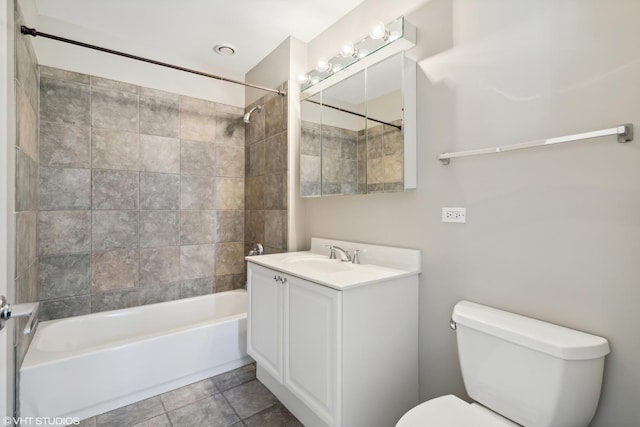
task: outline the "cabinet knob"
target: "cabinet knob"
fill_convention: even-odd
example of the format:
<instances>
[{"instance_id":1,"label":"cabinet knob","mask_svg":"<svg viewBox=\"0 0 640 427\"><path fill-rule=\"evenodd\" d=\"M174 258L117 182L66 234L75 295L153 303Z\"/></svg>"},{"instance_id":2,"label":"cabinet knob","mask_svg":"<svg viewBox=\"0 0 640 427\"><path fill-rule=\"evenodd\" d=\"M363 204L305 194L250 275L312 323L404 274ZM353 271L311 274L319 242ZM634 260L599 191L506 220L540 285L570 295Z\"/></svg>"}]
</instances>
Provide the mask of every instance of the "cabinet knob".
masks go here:
<instances>
[{"instance_id":1,"label":"cabinet knob","mask_svg":"<svg viewBox=\"0 0 640 427\"><path fill-rule=\"evenodd\" d=\"M273 277L274 281L281 283L282 284L283 284L287 282L287 279L285 277L277 275L276 275Z\"/></svg>"}]
</instances>

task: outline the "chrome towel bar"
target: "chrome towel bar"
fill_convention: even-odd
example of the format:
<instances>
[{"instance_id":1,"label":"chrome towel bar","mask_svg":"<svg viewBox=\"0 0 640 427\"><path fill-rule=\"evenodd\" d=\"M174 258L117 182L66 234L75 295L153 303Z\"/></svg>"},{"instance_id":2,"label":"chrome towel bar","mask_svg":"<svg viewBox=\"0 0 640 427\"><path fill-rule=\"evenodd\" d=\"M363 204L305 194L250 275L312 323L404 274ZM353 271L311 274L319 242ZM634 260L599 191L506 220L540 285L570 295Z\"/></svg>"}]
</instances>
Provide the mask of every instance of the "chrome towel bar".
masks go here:
<instances>
[{"instance_id":1,"label":"chrome towel bar","mask_svg":"<svg viewBox=\"0 0 640 427\"><path fill-rule=\"evenodd\" d=\"M583 140L604 136L617 135L618 143L625 143L633 140L633 125L628 123L612 128L594 131L571 135L553 138L538 140L498 147L480 149L447 153L443 153L437 157L444 165L448 165L452 158L472 156L478 155L499 153L503 152L537 147L555 144Z\"/></svg>"}]
</instances>

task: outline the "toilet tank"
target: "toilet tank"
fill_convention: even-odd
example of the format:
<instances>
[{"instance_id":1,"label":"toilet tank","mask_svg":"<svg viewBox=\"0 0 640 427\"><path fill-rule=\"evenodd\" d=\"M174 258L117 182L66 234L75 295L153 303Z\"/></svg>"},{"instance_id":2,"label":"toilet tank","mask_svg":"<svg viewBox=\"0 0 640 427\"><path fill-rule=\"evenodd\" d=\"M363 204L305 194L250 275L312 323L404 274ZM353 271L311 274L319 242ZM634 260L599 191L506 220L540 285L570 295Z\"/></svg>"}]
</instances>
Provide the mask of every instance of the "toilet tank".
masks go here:
<instances>
[{"instance_id":1,"label":"toilet tank","mask_svg":"<svg viewBox=\"0 0 640 427\"><path fill-rule=\"evenodd\" d=\"M452 319L455 323L460 364L466 390L471 398L501 415L526 427L584 427L588 425L596 411L601 389L605 355L609 353L609 344L604 338L467 301L461 301L454 308Z\"/></svg>"}]
</instances>

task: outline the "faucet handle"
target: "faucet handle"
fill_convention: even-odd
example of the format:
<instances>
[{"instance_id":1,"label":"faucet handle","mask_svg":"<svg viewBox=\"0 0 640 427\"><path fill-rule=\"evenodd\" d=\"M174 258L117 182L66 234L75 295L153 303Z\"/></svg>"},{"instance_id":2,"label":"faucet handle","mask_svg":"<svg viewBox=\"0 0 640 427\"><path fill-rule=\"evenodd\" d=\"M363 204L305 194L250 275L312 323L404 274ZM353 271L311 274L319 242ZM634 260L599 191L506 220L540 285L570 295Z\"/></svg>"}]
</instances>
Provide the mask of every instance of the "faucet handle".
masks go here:
<instances>
[{"instance_id":1,"label":"faucet handle","mask_svg":"<svg viewBox=\"0 0 640 427\"><path fill-rule=\"evenodd\" d=\"M329 255L329 259L337 259L335 249L333 245L327 245L329 244L323 246L330 248L329 249L330 253Z\"/></svg>"},{"instance_id":2,"label":"faucet handle","mask_svg":"<svg viewBox=\"0 0 640 427\"><path fill-rule=\"evenodd\" d=\"M352 263L355 264L360 264L359 255L359 253L362 251L358 249L354 249L353 252Z\"/></svg>"}]
</instances>

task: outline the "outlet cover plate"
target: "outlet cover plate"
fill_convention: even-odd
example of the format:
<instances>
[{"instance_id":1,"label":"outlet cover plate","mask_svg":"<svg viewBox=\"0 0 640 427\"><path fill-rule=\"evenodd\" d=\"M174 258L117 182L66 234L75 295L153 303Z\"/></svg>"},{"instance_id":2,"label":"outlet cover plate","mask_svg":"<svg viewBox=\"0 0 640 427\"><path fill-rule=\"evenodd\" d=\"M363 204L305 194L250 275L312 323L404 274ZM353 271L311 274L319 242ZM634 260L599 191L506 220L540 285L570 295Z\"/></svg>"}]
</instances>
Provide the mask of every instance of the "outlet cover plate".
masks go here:
<instances>
[{"instance_id":1,"label":"outlet cover plate","mask_svg":"<svg viewBox=\"0 0 640 427\"><path fill-rule=\"evenodd\" d=\"M458 207L446 207L442 209L442 222L459 223L466 223L466 208Z\"/></svg>"}]
</instances>

